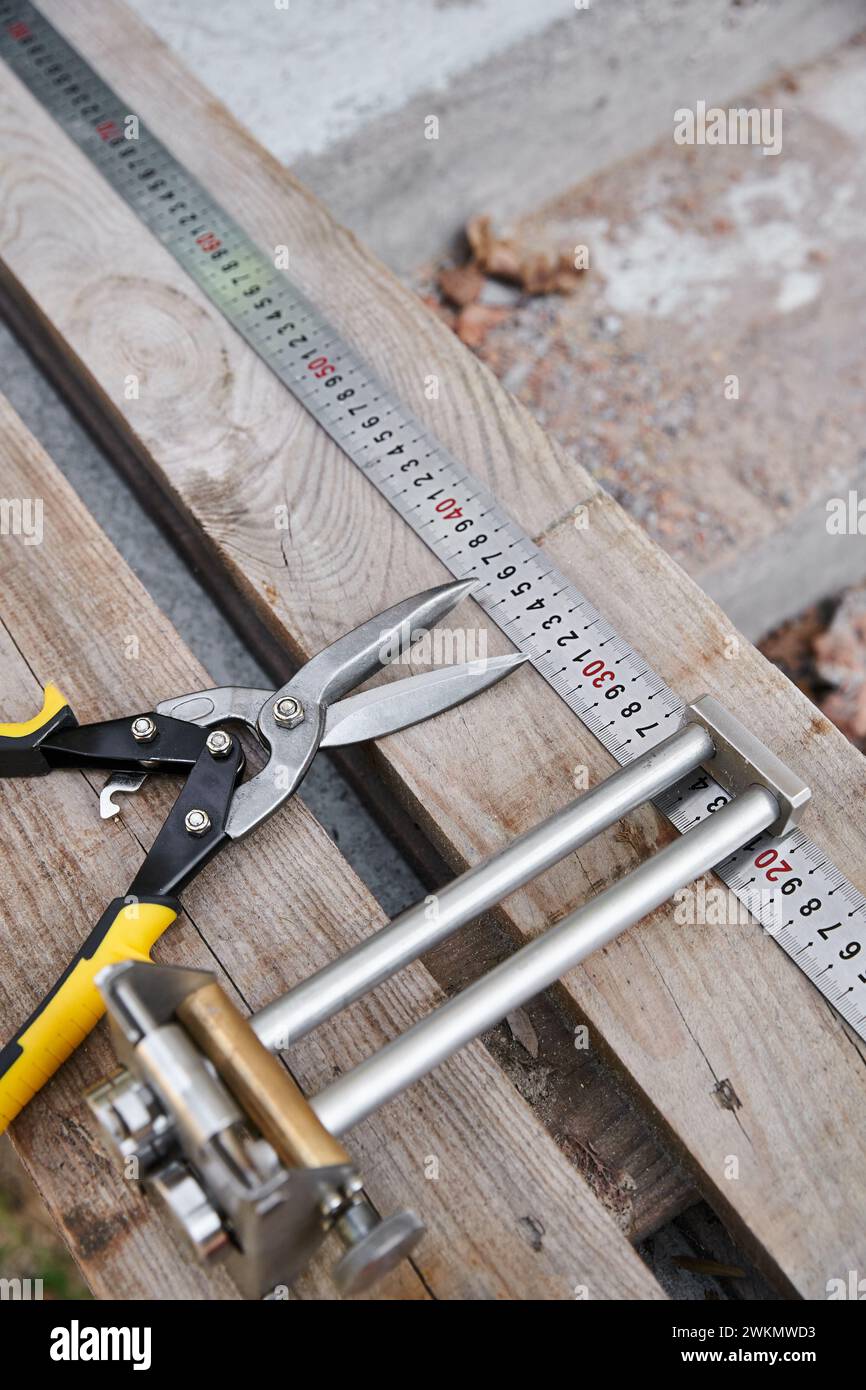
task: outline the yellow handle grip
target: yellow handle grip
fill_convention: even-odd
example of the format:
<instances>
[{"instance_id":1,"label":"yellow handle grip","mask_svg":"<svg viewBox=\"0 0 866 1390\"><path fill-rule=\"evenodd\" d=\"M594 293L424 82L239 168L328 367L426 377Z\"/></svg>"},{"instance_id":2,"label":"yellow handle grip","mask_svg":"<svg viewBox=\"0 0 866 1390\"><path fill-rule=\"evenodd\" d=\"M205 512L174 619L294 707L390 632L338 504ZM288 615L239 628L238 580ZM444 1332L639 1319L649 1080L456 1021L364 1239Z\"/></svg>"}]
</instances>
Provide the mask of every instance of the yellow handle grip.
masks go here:
<instances>
[{"instance_id":1,"label":"yellow handle grip","mask_svg":"<svg viewBox=\"0 0 866 1390\"><path fill-rule=\"evenodd\" d=\"M104 1013L105 1007L94 980L103 967L129 959L146 960L155 941L176 918L180 905L171 898L150 901L115 899L56 984L12 1040L0 1052L0 1134L76 1048Z\"/></svg>"},{"instance_id":2,"label":"yellow handle grip","mask_svg":"<svg viewBox=\"0 0 866 1390\"><path fill-rule=\"evenodd\" d=\"M69 705L59 688L50 682L45 688L42 710L30 720L22 722L0 723L0 737L24 738L38 731Z\"/></svg>"},{"instance_id":3,"label":"yellow handle grip","mask_svg":"<svg viewBox=\"0 0 866 1390\"><path fill-rule=\"evenodd\" d=\"M69 726L75 726L77 722L64 696L54 684L45 686L43 706L40 712L28 721L0 723L0 777L18 777L42 775L50 771L50 764L40 749L40 745L46 738L59 729Z\"/></svg>"}]
</instances>

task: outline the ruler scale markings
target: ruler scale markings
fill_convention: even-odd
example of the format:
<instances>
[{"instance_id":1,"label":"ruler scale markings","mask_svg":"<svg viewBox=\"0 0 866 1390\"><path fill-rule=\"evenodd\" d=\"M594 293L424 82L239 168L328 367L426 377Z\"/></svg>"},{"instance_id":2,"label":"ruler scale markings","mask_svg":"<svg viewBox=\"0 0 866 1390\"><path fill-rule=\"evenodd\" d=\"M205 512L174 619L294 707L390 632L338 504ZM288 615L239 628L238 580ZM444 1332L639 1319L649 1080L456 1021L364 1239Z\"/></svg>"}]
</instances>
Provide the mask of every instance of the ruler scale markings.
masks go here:
<instances>
[{"instance_id":1,"label":"ruler scale markings","mask_svg":"<svg viewBox=\"0 0 866 1390\"><path fill-rule=\"evenodd\" d=\"M329 323L141 122L136 142L122 136L127 107L28 0L0 0L0 55L42 105L261 358L455 577L475 576L485 581L475 600L528 656L541 676L622 766L669 735L684 715L684 703L566 578L550 567L544 555L492 496L389 391ZM861 954L865 923L850 920L866 908L866 899L800 831L780 842L763 833L716 872L851 1025L866 1040L866 971ZM688 778L656 803L676 828L684 833L730 798L708 774ZM773 920L782 899L786 925ZM845 915L838 895L857 905Z\"/></svg>"}]
</instances>

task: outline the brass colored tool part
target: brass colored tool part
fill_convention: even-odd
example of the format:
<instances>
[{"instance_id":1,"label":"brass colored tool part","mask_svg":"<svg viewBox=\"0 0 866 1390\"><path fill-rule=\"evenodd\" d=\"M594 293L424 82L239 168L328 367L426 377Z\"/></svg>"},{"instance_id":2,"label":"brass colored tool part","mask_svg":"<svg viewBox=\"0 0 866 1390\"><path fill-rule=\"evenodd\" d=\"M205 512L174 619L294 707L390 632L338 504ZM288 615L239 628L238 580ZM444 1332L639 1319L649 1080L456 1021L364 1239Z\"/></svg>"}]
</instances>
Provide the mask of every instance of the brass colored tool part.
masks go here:
<instances>
[{"instance_id":1,"label":"brass colored tool part","mask_svg":"<svg viewBox=\"0 0 866 1390\"><path fill-rule=\"evenodd\" d=\"M297 1085L281 1064L259 1041L249 1024L216 982L205 985L186 997L177 1010L178 1017L200 1048L210 1059L230 1090L286 1165L291 1167L316 1168L349 1164L351 1160L342 1146L321 1123Z\"/></svg>"}]
</instances>

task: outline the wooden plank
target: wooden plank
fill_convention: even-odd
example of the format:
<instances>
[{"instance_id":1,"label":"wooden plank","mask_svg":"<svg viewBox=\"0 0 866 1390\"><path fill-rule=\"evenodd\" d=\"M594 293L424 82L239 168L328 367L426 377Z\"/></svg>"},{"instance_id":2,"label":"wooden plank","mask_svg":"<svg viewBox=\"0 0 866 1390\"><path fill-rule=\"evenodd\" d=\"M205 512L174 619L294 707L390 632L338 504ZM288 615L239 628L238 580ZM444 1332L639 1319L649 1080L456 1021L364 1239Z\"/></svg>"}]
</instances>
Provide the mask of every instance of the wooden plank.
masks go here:
<instances>
[{"instance_id":1,"label":"wooden plank","mask_svg":"<svg viewBox=\"0 0 866 1390\"><path fill-rule=\"evenodd\" d=\"M587 1283L593 1297L658 1298L662 1293L624 1237L480 1043L362 1127L350 1140L375 1202L383 1209L416 1204L430 1230L415 1259L382 1286L381 1297L570 1298L577 1283ZM14 718L37 706L40 678L55 675L81 720L145 708L162 695L210 683L9 406L0 397L0 475L9 496L44 498L44 541L35 547L9 536L1 544L0 706ZM381 923L381 911L312 817L296 799L251 840L211 865L185 896L187 915L159 945L158 958L218 969L246 1008L258 1007ZM0 870L4 916L0 961L0 994L4 1032L31 1008L107 901L130 880L175 791L153 785L110 824L98 820L95 786L84 774L0 784L5 853ZM110 1064L104 1024L13 1127L15 1142L95 1291L110 1296L232 1297L232 1286L224 1274L210 1277L178 1257L162 1220L129 1190L105 1155L80 1095ZM428 1010L441 995L420 965L294 1050L291 1065L310 1093ZM325 1261L299 1287L300 1297L333 1298ZM438 1159L438 1181L423 1181L429 1157Z\"/></svg>"},{"instance_id":2,"label":"wooden plank","mask_svg":"<svg viewBox=\"0 0 866 1390\"><path fill-rule=\"evenodd\" d=\"M8 154L3 174L0 238L8 302L15 304L35 346L50 343L85 407L162 496L181 531L263 650L311 653L363 614L442 575L437 563L215 313L8 74L0 91ZM213 188L264 246L289 245L293 275L395 388L501 499L680 692L692 698L707 688L720 696L812 780L816 799L807 824L846 874L864 887L863 761L796 691L744 643L737 661L725 660L727 624L715 609L439 324L268 158L139 22L118 4L79 0L44 8L186 164ZM665 911L565 981L563 998L590 1020L594 1045L615 1054L689 1159L707 1195L782 1288L823 1297L827 1278L864 1263L860 1192L850 1181L866 1138L862 1048L796 969L757 928L677 928ZM572 796L576 764L603 776L611 762L534 672L526 670L476 705L443 719L434 757L426 734L410 731L383 744L376 763L453 865L471 862ZM649 810L571 858L507 904L513 931L528 936L623 870L670 833ZM291 545L273 527L274 505L288 501L292 516ZM576 502L589 501L592 525L578 533L566 519ZM141 380L139 400L126 401L123 380L132 372ZM440 377L439 400L426 401L423 387L430 372ZM739 1097L733 1109L718 1103L723 1080Z\"/></svg>"},{"instance_id":3,"label":"wooden plank","mask_svg":"<svg viewBox=\"0 0 866 1390\"><path fill-rule=\"evenodd\" d=\"M547 991L485 1035L484 1042L564 1151L634 1243L644 1240L689 1209L707 1210L681 1167L671 1162L668 1149L660 1143L657 1128L645 1120L639 1125L633 1100L615 1080L610 1065L590 1049L576 1048L573 1021ZM514 949L513 933L491 913L465 928L424 958L429 971L450 997L507 957Z\"/></svg>"}]
</instances>

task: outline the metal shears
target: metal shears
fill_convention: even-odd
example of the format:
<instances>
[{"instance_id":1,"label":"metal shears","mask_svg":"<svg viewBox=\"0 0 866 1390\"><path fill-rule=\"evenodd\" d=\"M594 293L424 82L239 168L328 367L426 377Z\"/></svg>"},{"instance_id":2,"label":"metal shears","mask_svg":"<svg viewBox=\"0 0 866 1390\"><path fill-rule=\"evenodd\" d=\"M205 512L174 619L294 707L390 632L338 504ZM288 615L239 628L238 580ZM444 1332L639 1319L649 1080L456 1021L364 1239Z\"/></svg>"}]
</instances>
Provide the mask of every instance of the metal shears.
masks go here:
<instances>
[{"instance_id":1,"label":"metal shears","mask_svg":"<svg viewBox=\"0 0 866 1390\"><path fill-rule=\"evenodd\" d=\"M58 768L106 768L113 771L100 799L103 816L115 813L114 792L137 790L149 773L187 773L185 783L126 895L113 900L51 990L0 1053L0 1133L87 1035L105 1009L94 979L105 966L128 960L148 960L151 947L181 911L178 894L223 847L252 833L297 791L318 749L383 737L444 711L488 688L525 661L523 654L501 656L437 669L352 695L347 694L404 652L474 589L476 581L461 581L430 589L376 615L317 654L277 692L232 686L192 692L162 702L152 711L80 727L59 689L47 685L42 712L25 724L0 724L0 777L37 776ZM224 725L235 722L247 727L268 757L259 773L243 782L244 752L240 738Z\"/></svg>"}]
</instances>

